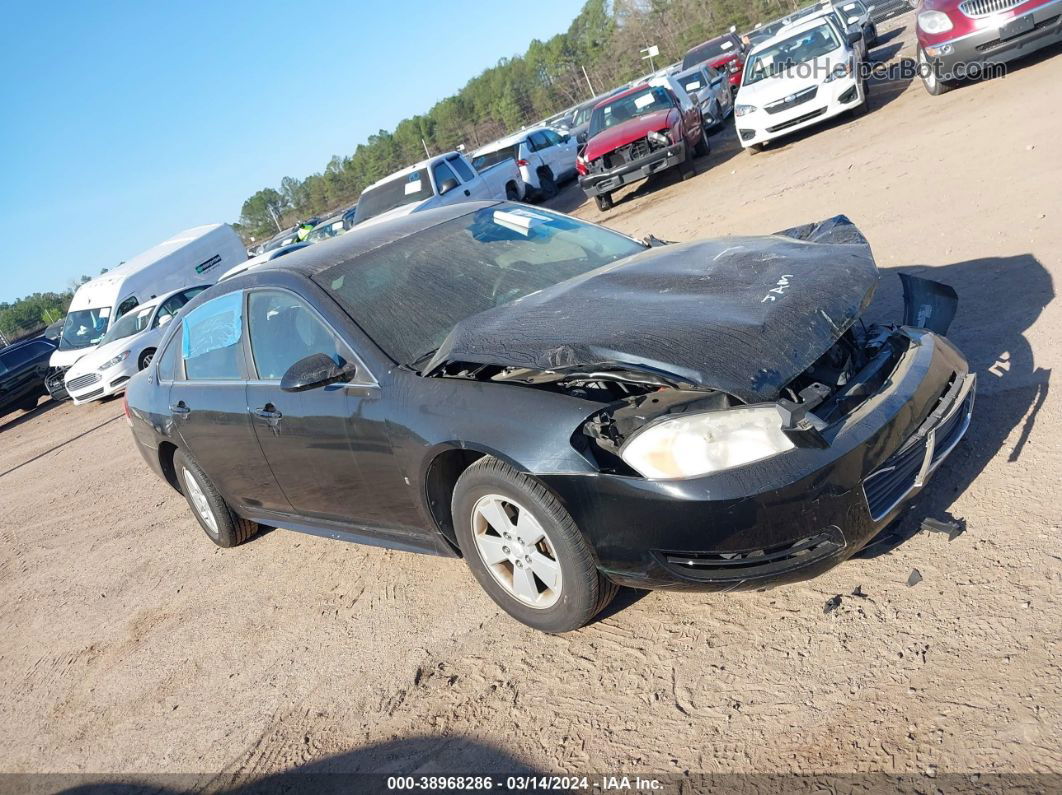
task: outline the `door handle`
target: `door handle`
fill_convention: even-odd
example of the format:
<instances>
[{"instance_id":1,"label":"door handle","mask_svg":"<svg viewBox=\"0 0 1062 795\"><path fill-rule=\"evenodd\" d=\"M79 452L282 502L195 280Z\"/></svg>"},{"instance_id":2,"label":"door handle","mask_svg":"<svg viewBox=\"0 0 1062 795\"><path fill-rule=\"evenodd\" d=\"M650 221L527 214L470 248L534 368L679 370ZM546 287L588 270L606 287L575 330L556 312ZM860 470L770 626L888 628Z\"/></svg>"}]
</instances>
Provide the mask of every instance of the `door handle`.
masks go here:
<instances>
[{"instance_id":1,"label":"door handle","mask_svg":"<svg viewBox=\"0 0 1062 795\"><path fill-rule=\"evenodd\" d=\"M464 193L466 196L467 197L471 195L469 189L465 189L464 192Z\"/></svg>"},{"instance_id":2,"label":"door handle","mask_svg":"<svg viewBox=\"0 0 1062 795\"><path fill-rule=\"evenodd\" d=\"M268 404L264 407L253 409L252 412L255 416L271 421L276 421L281 419L283 415L272 406L272 404Z\"/></svg>"},{"instance_id":3,"label":"door handle","mask_svg":"<svg viewBox=\"0 0 1062 795\"><path fill-rule=\"evenodd\" d=\"M187 406L183 400L175 404L171 404L169 408L172 414L179 415L186 415L192 410Z\"/></svg>"}]
</instances>

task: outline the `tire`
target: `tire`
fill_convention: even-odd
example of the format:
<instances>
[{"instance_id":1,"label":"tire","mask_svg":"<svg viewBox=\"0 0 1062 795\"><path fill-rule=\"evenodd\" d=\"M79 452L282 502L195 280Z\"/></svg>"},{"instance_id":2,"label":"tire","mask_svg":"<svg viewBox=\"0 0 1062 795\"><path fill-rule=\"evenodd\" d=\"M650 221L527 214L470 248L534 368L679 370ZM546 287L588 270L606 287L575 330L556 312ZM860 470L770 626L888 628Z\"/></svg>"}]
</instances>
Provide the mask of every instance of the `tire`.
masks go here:
<instances>
[{"instance_id":1,"label":"tire","mask_svg":"<svg viewBox=\"0 0 1062 795\"><path fill-rule=\"evenodd\" d=\"M548 200L553 198L557 195L558 189L553 174L548 168L544 168L539 173L539 179L540 187L539 191L541 199Z\"/></svg>"},{"instance_id":2,"label":"tire","mask_svg":"<svg viewBox=\"0 0 1062 795\"><path fill-rule=\"evenodd\" d=\"M751 144L747 149L751 154L758 154L764 152L766 148L766 145L762 143Z\"/></svg>"},{"instance_id":3,"label":"tire","mask_svg":"<svg viewBox=\"0 0 1062 795\"><path fill-rule=\"evenodd\" d=\"M34 396L33 398L29 398L20 405L21 410L28 412L34 411L37 407L39 402L39 396Z\"/></svg>"},{"instance_id":4,"label":"tire","mask_svg":"<svg viewBox=\"0 0 1062 795\"><path fill-rule=\"evenodd\" d=\"M141 353L138 359L138 370L145 370L150 364L156 351L156 348L148 348Z\"/></svg>"},{"instance_id":5,"label":"tire","mask_svg":"<svg viewBox=\"0 0 1062 795\"><path fill-rule=\"evenodd\" d=\"M458 543L470 569L483 589L509 615L528 626L549 633L563 633L584 626L612 600L618 588L599 572L586 540L561 503L539 481L488 455L469 467L457 481L451 502ZM541 534L536 543L522 544L533 533ZM519 528L512 522L514 516L518 521L527 514Z\"/></svg>"},{"instance_id":6,"label":"tire","mask_svg":"<svg viewBox=\"0 0 1062 795\"><path fill-rule=\"evenodd\" d=\"M594 197L598 209L602 212L607 212L614 207L611 194L606 193L597 195Z\"/></svg>"},{"instance_id":7,"label":"tire","mask_svg":"<svg viewBox=\"0 0 1062 795\"><path fill-rule=\"evenodd\" d=\"M858 105L851 109L850 114L853 119L857 119L867 115L869 108L869 86L866 82L862 85L863 99Z\"/></svg>"},{"instance_id":8,"label":"tire","mask_svg":"<svg viewBox=\"0 0 1062 795\"><path fill-rule=\"evenodd\" d=\"M505 192L507 200L513 202L519 202L521 197L514 183L511 182L506 184Z\"/></svg>"},{"instance_id":9,"label":"tire","mask_svg":"<svg viewBox=\"0 0 1062 795\"><path fill-rule=\"evenodd\" d=\"M706 131L702 129L700 137L694 148L694 155L697 157L704 157L710 154L711 150L711 146Z\"/></svg>"},{"instance_id":10,"label":"tire","mask_svg":"<svg viewBox=\"0 0 1062 795\"><path fill-rule=\"evenodd\" d=\"M242 544L258 531L258 524L236 515L224 500L210 479L194 460L182 450L177 450L174 455L173 463L181 489L195 517L209 538L218 546L228 548Z\"/></svg>"},{"instance_id":11,"label":"tire","mask_svg":"<svg viewBox=\"0 0 1062 795\"><path fill-rule=\"evenodd\" d=\"M680 178L683 182L688 180L697 175L695 164L696 145L692 148L687 145L685 159L681 166L681 173Z\"/></svg>"},{"instance_id":12,"label":"tire","mask_svg":"<svg viewBox=\"0 0 1062 795\"><path fill-rule=\"evenodd\" d=\"M919 48L918 53L918 64L923 84L927 92L933 96L940 96L950 91L955 88L957 84L951 81L942 80L939 76L937 67L930 62L923 49Z\"/></svg>"}]
</instances>

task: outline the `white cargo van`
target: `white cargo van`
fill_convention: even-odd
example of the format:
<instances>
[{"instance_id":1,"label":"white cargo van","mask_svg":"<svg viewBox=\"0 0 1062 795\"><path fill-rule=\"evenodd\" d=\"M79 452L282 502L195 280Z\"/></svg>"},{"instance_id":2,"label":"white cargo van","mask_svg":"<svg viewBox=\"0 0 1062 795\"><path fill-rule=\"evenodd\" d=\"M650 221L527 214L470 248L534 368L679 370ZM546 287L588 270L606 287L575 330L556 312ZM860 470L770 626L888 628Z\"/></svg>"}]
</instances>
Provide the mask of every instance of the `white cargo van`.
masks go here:
<instances>
[{"instance_id":1,"label":"white cargo van","mask_svg":"<svg viewBox=\"0 0 1062 795\"><path fill-rule=\"evenodd\" d=\"M57 349L49 360L53 371L48 380L50 393L54 382L61 391L62 373L99 343L102 336L119 317L138 305L159 295L192 286L215 283L220 275L247 258L246 250L236 232L227 224L198 226L181 232L78 288L68 309Z\"/></svg>"}]
</instances>

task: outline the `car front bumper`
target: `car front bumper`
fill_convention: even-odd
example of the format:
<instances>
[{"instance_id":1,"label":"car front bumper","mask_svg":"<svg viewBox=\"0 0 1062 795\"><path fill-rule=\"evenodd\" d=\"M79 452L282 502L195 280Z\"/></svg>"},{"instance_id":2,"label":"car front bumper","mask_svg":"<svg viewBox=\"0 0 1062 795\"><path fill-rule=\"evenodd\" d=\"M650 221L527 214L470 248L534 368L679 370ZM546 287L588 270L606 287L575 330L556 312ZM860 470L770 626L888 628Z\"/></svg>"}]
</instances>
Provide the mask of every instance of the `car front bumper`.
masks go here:
<instances>
[{"instance_id":1,"label":"car front bumper","mask_svg":"<svg viewBox=\"0 0 1062 795\"><path fill-rule=\"evenodd\" d=\"M762 108L750 114L735 118L740 143L745 148L764 143L815 125L834 117L858 105L864 99L858 77L854 75L820 84L814 99L776 113L770 113Z\"/></svg>"},{"instance_id":2,"label":"car front bumper","mask_svg":"<svg viewBox=\"0 0 1062 795\"><path fill-rule=\"evenodd\" d=\"M124 390L129 380L137 371L135 362L131 364L128 359L103 373L96 371L75 375L68 371L65 380L65 388L75 405L79 405L113 395Z\"/></svg>"},{"instance_id":3,"label":"car front bumper","mask_svg":"<svg viewBox=\"0 0 1062 795\"><path fill-rule=\"evenodd\" d=\"M985 27L964 36L937 43L920 43L939 79L949 80L980 76L988 65L1006 63L1062 41L1062 0L1054 0L1029 11L1012 15L1000 14L984 20Z\"/></svg>"},{"instance_id":4,"label":"car front bumper","mask_svg":"<svg viewBox=\"0 0 1062 795\"><path fill-rule=\"evenodd\" d=\"M780 456L728 472L682 481L657 481L613 475L543 477L593 544L599 568L617 584L645 589L730 590L757 588L811 578L853 555L896 518L905 503L916 495L966 432L973 407L975 381L963 356L945 339L923 330L903 329L910 341L886 386L844 419L825 448L796 448Z\"/></svg>"},{"instance_id":5,"label":"car front bumper","mask_svg":"<svg viewBox=\"0 0 1062 795\"><path fill-rule=\"evenodd\" d=\"M668 147L656 150L643 157L616 167L607 171L591 173L580 178L580 188L590 197L610 193L626 185L643 180L656 173L681 164L686 160L686 141L681 141Z\"/></svg>"}]
</instances>

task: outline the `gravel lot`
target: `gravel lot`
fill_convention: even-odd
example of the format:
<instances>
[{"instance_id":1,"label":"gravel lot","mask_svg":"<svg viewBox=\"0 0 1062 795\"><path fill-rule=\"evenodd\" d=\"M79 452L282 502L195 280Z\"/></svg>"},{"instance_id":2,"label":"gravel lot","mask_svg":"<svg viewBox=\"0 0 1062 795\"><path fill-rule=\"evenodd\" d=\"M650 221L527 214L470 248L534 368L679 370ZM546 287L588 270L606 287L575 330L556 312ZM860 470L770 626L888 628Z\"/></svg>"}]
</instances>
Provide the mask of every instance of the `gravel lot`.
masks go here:
<instances>
[{"instance_id":1,"label":"gravel lot","mask_svg":"<svg viewBox=\"0 0 1062 795\"><path fill-rule=\"evenodd\" d=\"M1062 272L1062 53L1056 48L1014 69L1009 77L931 99L917 83L876 84L869 116L804 134L758 156L742 153L731 132L718 135L696 178L682 184L666 177L634 191L604 217L572 187L553 205L632 233L671 239L769 232L845 212L870 239L884 276L873 314L899 319L899 268L954 285L962 303L952 334L979 375L979 400L970 433L904 520L895 543L811 582L762 593L699 595L625 592L597 623L564 637L543 636L508 619L480 590L462 562L366 548L274 529L237 550L218 550L204 537L183 500L143 466L115 401L83 407L45 403L0 424L0 770L118 773L204 773L218 786L312 763L311 769L422 772L528 769L558 772L886 772L928 775L967 771L1062 772L1062 564L1058 496L1062 458L1062 402L1049 377L1062 366L1062 315L1052 283ZM912 15L893 23L901 31L876 53L897 60L913 56ZM917 531L926 517L965 525L959 537Z\"/></svg>"}]
</instances>

